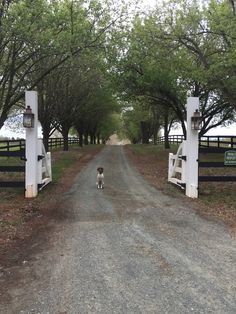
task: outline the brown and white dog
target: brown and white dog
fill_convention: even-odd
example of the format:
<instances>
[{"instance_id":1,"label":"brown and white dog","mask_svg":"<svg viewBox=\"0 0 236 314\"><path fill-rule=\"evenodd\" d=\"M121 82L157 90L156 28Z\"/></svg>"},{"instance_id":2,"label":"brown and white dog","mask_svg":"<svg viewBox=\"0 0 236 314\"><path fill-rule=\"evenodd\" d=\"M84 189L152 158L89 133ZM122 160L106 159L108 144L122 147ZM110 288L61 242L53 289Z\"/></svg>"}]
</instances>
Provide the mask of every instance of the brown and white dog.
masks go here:
<instances>
[{"instance_id":1,"label":"brown and white dog","mask_svg":"<svg viewBox=\"0 0 236 314\"><path fill-rule=\"evenodd\" d=\"M96 183L98 190L99 188L102 189L104 188L104 171L103 167L98 167L97 170L97 181Z\"/></svg>"}]
</instances>

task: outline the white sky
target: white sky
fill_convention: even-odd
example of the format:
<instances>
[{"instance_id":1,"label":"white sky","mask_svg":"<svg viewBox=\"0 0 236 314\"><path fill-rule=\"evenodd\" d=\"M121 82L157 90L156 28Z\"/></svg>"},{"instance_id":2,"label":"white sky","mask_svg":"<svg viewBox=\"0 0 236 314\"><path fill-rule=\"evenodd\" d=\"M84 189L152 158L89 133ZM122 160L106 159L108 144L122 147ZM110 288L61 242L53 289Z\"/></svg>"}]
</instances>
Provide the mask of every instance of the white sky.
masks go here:
<instances>
[{"instance_id":1,"label":"white sky","mask_svg":"<svg viewBox=\"0 0 236 314\"><path fill-rule=\"evenodd\" d=\"M236 136L236 123L233 124L227 127L217 127L212 129L207 133L205 135L213 136L217 136L217 135L221 136L223 135ZM171 130L170 135L173 135L182 134L182 130L181 127L176 129Z\"/></svg>"},{"instance_id":2,"label":"white sky","mask_svg":"<svg viewBox=\"0 0 236 314\"><path fill-rule=\"evenodd\" d=\"M154 7L156 4L156 3L160 3L163 1L161 0L142 0L143 4L146 5Z\"/></svg>"}]
</instances>

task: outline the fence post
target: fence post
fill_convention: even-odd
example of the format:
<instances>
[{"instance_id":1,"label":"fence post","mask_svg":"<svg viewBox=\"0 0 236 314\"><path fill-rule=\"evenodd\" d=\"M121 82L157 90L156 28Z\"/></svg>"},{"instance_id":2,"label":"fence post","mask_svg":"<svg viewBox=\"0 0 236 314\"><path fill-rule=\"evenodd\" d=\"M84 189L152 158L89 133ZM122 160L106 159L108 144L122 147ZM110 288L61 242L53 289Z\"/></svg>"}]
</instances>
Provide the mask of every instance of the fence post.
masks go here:
<instances>
[{"instance_id":1,"label":"fence post","mask_svg":"<svg viewBox=\"0 0 236 314\"><path fill-rule=\"evenodd\" d=\"M26 107L30 106L34 115L34 128L26 128L26 137L25 146L26 158L25 181L25 197L28 198L36 197L38 193L38 187L37 183L38 183L37 177L38 163L38 99L36 91L26 91L25 95L26 101Z\"/></svg>"},{"instance_id":2,"label":"fence post","mask_svg":"<svg viewBox=\"0 0 236 314\"><path fill-rule=\"evenodd\" d=\"M199 109L199 98L197 97L189 97L187 100L187 129L186 152L186 194L188 197L197 198L198 196L198 131L196 130L192 130L191 127L191 118L193 115L195 111Z\"/></svg>"}]
</instances>

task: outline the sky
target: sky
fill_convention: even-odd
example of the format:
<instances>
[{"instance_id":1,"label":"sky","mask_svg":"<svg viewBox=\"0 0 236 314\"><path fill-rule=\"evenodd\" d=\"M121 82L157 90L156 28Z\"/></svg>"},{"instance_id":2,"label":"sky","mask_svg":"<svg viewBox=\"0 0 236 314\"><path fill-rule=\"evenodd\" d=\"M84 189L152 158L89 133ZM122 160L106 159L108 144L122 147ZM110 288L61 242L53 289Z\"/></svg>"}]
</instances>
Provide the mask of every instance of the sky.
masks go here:
<instances>
[{"instance_id":1,"label":"sky","mask_svg":"<svg viewBox=\"0 0 236 314\"><path fill-rule=\"evenodd\" d=\"M163 2L160 0L142 0L143 4L149 6L154 7L156 4L157 3Z\"/></svg>"},{"instance_id":2,"label":"sky","mask_svg":"<svg viewBox=\"0 0 236 314\"><path fill-rule=\"evenodd\" d=\"M213 136L221 136L225 135L236 136L236 123L233 124L227 127L219 127L211 129L208 133L204 134L206 135ZM182 134L182 132L181 128L176 128L178 129L172 129L170 133L170 135L175 135Z\"/></svg>"}]
</instances>

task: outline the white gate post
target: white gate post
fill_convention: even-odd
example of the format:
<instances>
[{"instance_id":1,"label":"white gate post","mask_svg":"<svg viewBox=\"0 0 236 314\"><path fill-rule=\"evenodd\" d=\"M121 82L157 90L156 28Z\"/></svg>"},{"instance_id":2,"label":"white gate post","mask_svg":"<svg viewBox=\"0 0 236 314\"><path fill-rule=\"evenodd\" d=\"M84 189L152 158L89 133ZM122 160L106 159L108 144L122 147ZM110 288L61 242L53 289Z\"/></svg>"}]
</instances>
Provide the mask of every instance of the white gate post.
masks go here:
<instances>
[{"instance_id":1,"label":"white gate post","mask_svg":"<svg viewBox=\"0 0 236 314\"><path fill-rule=\"evenodd\" d=\"M193 130L191 127L191 118L194 114L195 110L199 110L199 98L197 97L189 97L187 100L187 129L186 152L186 195L189 197L194 198L198 198L198 130Z\"/></svg>"},{"instance_id":2,"label":"white gate post","mask_svg":"<svg viewBox=\"0 0 236 314\"><path fill-rule=\"evenodd\" d=\"M26 109L29 105L34 115L34 128L26 128L26 139L25 143L26 159L25 182L25 197L28 198L36 197L38 193L38 97L36 91L26 91L25 95L26 105Z\"/></svg>"}]
</instances>

